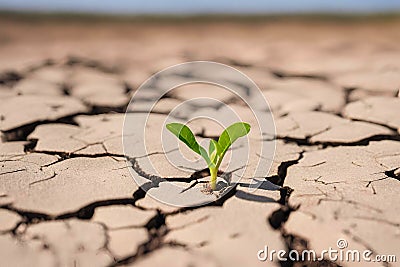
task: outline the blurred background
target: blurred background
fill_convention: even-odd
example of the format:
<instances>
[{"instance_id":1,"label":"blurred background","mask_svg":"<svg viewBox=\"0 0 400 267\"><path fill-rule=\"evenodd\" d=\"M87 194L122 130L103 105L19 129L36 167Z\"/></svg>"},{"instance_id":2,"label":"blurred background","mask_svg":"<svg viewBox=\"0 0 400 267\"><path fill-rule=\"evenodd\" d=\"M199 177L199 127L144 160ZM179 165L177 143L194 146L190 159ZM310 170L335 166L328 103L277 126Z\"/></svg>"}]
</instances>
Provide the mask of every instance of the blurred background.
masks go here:
<instances>
[{"instance_id":1,"label":"blurred background","mask_svg":"<svg viewBox=\"0 0 400 267\"><path fill-rule=\"evenodd\" d=\"M180 0L164 1L160 0L144 2L123 0L98 2L93 0L81 1L76 0L68 1L57 1L43 0L35 1L13 0L1 0L0 7L4 9L26 11L41 11L86 12L116 13L131 14L159 14L206 13L231 13L240 14L247 13L251 14L256 13L276 13L317 12L381 12L398 10L400 7L399 1L393 0L365 0L347 1L343 0L333 1L307 0L292 1L286 0L285 1L273 0L264 1L260 0L246 1L244 0L232 1L225 0L215 1L208 0L204 1L188 1Z\"/></svg>"},{"instance_id":2,"label":"blurred background","mask_svg":"<svg viewBox=\"0 0 400 267\"><path fill-rule=\"evenodd\" d=\"M314 0L287 1L226 1L185 1L181 0L163 1L129 1L125 0L109 1L48 1L0 0L0 73L15 73L11 80L26 76L30 71L42 65L65 66L84 66L112 74L126 85L125 91L131 92L153 73L171 65L192 60L211 60L229 64L244 70L263 89L274 89L283 77L315 77L332 82L344 89L366 88L384 94L393 94L393 89L385 86L393 75L386 72L398 68L400 2L395 0L320 1ZM65 88L70 88L69 92L74 95L74 69L58 68L53 80ZM117 104L107 103L104 108L112 110L123 110L124 101ZM351 97L358 98L357 90L351 90ZM370 82L370 76L381 77Z\"/></svg>"}]
</instances>

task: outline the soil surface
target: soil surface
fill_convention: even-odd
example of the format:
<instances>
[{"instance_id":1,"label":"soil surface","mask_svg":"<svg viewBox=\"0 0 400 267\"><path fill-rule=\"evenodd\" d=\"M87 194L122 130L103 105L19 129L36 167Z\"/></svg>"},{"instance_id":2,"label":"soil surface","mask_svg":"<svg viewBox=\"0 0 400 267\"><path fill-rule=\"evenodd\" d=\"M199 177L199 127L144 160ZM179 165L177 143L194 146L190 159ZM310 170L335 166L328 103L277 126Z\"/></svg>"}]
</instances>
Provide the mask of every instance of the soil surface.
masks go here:
<instances>
[{"instance_id":1,"label":"soil surface","mask_svg":"<svg viewBox=\"0 0 400 267\"><path fill-rule=\"evenodd\" d=\"M0 23L0 266L362 266L400 266L400 96L400 19L342 19L212 20L132 20L4 16ZM257 178L259 189L253 192L248 190L255 177L245 177L221 198L209 204L190 208L173 207L154 200L136 184L128 168L132 166L138 175L150 179L145 189L163 193L163 183L150 178L156 176L143 164L145 157L156 161L163 177L191 188L202 188L207 174L202 164L193 165L194 170L178 170L165 163L166 155L159 153L157 140L161 123L175 106L193 97L210 96L233 108L245 122L253 119L244 104L221 89L174 90L155 107L149 129L150 153L133 159L123 154L122 130L126 106L138 86L154 73L175 64L194 60L209 60L224 63L239 69L255 81L270 104L276 126L276 133L271 132L263 141L276 142L276 149L271 168ZM361 262L331 261L326 257L317 261L260 262L256 253L267 245L270 250L298 250L313 249L318 253L330 247L337 249L338 239L346 239L348 250L371 250L373 255L397 255L397 262ZM198 121L191 125L199 139L216 136L222 129L205 121ZM254 152L250 157L249 166L261 157ZM196 111L190 110L176 116L183 119ZM142 117L140 112L131 111L129 116ZM218 110L218 106L199 106L201 108ZM236 170L231 170L230 175L234 178Z\"/></svg>"}]
</instances>

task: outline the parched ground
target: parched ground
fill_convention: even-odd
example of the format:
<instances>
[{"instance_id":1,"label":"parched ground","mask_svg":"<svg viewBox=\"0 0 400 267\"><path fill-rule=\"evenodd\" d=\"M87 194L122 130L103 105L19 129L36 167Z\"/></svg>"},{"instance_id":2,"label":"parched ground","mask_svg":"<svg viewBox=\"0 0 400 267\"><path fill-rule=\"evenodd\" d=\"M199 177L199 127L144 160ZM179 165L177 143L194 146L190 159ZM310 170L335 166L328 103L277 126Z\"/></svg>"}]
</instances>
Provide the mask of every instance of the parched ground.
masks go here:
<instances>
[{"instance_id":1,"label":"parched ground","mask_svg":"<svg viewBox=\"0 0 400 267\"><path fill-rule=\"evenodd\" d=\"M65 19L3 16L0 24L0 266L345 266L400 266L400 97L400 20L396 18L321 19L297 20L293 19L224 21L184 20L137 20ZM260 187L256 192L248 192L245 182L234 185L232 191L216 202L196 208L176 208L155 201L136 185L126 165L132 164L138 175L150 176L139 168L140 158L134 161L124 155L122 147L122 127L125 108L136 88L153 73L171 65L192 60L210 60L225 63L241 70L257 83L270 103L277 129L276 135L266 137L265 142L276 140L276 152L271 169L259 179ZM341 237L348 241L348 249L371 250L373 255L397 255L397 262L332 262L327 259L314 262L259 262L256 253L266 245L271 249L296 250L314 249L319 252L330 247L337 249L336 243ZM161 101L154 112L155 121L150 130L176 106L194 96L183 90L176 90ZM238 110L244 120L251 120L242 103L228 94L208 89L195 91L195 95L209 95ZM204 124L198 124L198 138L216 135ZM175 177L174 169L161 166L167 179ZM198 177L191 171L185 174L192 184ZM148 154L158 162L163 162L163 154ZM157 191L157 186L149 181L146 187Z\"/></svg>"}]
</instances>

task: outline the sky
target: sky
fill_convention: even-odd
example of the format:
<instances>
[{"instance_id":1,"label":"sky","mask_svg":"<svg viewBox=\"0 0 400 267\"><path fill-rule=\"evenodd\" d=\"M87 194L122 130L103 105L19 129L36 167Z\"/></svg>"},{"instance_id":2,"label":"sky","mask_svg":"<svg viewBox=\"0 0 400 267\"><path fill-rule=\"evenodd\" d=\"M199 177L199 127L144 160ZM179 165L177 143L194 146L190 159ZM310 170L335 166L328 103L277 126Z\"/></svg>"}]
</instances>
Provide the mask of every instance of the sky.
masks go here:
<instances>
[{"instance_id":1,"label":"sky","mask_svg":"<svg viewBox=\"0 0 400 267\"><path fill-rule=\"evenodd\" d=\"M325 0L152 0L115 0L111 1L95 0L0 0L0 9L5 10L40 11L50 12L53 11L78 12L117 13L150 14L168 13L179 14L202 13L268 13L323 12L371 12L400 11L400 0L333 0L329 1Z\"/></svg>"}]
</instances>

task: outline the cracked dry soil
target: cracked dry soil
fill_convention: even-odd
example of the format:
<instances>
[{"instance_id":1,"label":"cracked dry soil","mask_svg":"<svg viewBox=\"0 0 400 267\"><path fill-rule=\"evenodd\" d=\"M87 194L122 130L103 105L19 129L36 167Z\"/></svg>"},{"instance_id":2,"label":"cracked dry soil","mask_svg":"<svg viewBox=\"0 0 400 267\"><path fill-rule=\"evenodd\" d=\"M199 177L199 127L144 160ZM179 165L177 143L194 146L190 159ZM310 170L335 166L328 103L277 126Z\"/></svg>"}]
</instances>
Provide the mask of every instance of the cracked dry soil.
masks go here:
<instances>
[{"instance_id":1,"label":"cracked dry soil","mask_svg":"<svg viewBox=\"0 0 400 267\"><path fill-rule=\"evenodd\" d=\"M399 259L400 237L400 115L400 52L399 19L342 23L303 21L242 23L237 21L176 24L172 22L165 23L125 22L57 21L35 18L37 24L11 17L0 18L7 27L0 27L0 266L334 266L399 266L399 263L333 262L326 258L318 261L289 261L259 262L256 253L266 245L271 249L298 250L313 249L318 252L335 246L339 237L348 240L348 249L371 250L374 254L395 254ZM156 201L134 183L127 166L131 166L137 175L146 179L145 189L158 190L163 180L194 187L209 175L201 164L189 172L181 172L167 166L164 177L150 173L143 164L143 157L163 161L165 155L154 147L145 155L130 157L124 155L122 147L122 125L125 108L137 87L153 73L173 64L192 60L213 60L235 66L257 83L268 100L275 118L277 135L266 134L265 142L276 140L276 153L271 169L258 179L259 189L252 193L247 190L253 180L245 177L221 198L209 204L188 208L177 208ZM154 110L155 122L163 119L176 106L195 95L177 89L161 100ZM225 92L206 89L203 94L210 94L243 114L242 120L248 119L242 103ZM194 127L199 139L216 136L200 123ZM234 170L219 175L230 178L236 175ZM141 117L140 112L129 115ZM184 119L188 114L176 115ZM250 155L257 159L263 155Z\"/></svg>"}]
</instances>

